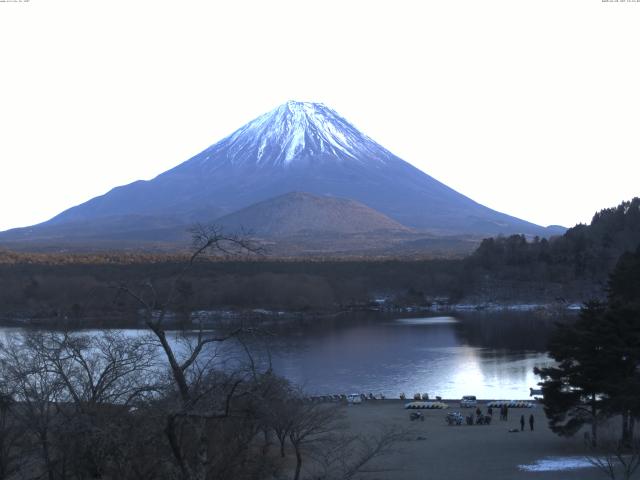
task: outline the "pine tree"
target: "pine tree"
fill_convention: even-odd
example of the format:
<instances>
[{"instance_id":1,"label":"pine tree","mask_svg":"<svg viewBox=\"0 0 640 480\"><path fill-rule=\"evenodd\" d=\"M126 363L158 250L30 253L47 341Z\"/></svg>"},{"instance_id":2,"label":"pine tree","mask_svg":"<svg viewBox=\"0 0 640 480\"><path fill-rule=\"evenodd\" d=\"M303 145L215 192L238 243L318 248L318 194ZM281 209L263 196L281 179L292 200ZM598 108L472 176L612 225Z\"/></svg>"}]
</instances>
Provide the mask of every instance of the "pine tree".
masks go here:
<instances>
[{"instance_id":1,"label":"pine tree","mask_svg":"<svg viewBox=\"0 0 640 480\"><path fill-rule=\"evenodd\" d=\"M534 372L543 379L540 383L543 393L543 405L551 430L562 436L572 436L585 425L591 425L591 438L595 445L597 438L597 424L605 403L605 393L608 380L608 372L605 366L611 361L602 341L603 318L605 313L605 307L601 302L594 301L586 304L582 310L578 321L572 325L558 325L558 329L552 337L549 347L549 355L557 362L557 366L544 368L536 368Z\"/></svg>"},{"instance_id":2,"label":"pine tree","mask_svg":"<svg viewBox=\"0 0 640 480\"><path fill-rule=\"evenodd\" d=\"M622 440L627 443L631 442L635 421L640 415L640 246L636 252L622 255L610 277L607 304L594 301L586 304L576 324L559 326L550 343L549 354L558 365L534 370L542 378L543 404L551 429L561 435L571 436L587 424L591 424L591 436L594 446L597 439L597 424L601 419L617 415L623 417Z\"/></svg>"}]
</instances>

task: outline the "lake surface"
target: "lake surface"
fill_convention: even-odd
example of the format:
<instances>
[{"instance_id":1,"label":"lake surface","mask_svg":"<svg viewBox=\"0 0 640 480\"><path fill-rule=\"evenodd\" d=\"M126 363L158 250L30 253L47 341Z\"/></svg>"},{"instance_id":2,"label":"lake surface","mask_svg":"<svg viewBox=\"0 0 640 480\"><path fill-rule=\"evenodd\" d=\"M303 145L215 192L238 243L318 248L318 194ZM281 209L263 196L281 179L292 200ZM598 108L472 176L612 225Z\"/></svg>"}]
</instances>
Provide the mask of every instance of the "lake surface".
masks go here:
<instances>
[{"instance_id":1,"label":"lake surface","mask_svg":"<svg viewBox=\"0 0 640 480\"><path fill-rule=\"evenodd\" d=\"M397 398L402 391L409 397L418 392L445 398L459 398L463 395L473 395L488 399L529 399L529 387L537 388L538 379L533 372L534 367L551 365L551 361L544 350L553 323L547 320L533 318L531 314L515 315L486 314L481 315L398 318L359 318L344 322L336 321L329 327L302 325L288 331L281 332L269 345L274 370L298 384L307 392L314 394L355 393L374 393Z\"/></svg>"},{"instance_id":2,"label":"lake surface","mask_svg":"<svg viewBox=\"0 0 640 480\"><path fill-rule=\"evenodd\" d=\"M474 395L484 399L529 399L529 387L537 388L538 379L533 372L533 367L550 365L551 361L544 350L555 319L540 318L530 313L509 314L485 313L450 316L403 317L375 314L353 314L327 319L292 320L272 323L263 327L269 334L250 338L244 341L260 368L266 368L270 361L274 370L300 386L307 394L372 393L397 398L402 391L409 397L418 392L445 398L459 398L463 395ZM216 351L220 358L243 359L245 349L236 344L228 343ZM129 336L147 334L142 330L125 330ZM5 335L17 329L0 329L0 335Z\"/></svg>"}]
</instances>

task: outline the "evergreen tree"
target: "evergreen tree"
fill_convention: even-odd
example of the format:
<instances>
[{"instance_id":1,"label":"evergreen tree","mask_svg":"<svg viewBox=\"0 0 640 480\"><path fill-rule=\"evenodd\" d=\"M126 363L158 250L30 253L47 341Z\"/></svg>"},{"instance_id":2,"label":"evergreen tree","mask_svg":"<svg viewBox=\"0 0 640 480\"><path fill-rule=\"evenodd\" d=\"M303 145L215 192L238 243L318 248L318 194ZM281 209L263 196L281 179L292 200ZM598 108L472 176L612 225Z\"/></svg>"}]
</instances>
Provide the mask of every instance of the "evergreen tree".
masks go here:
<instances>
[{"instance_id":1,"label":"evergreen tree","mask_svg":"<svg viewBox=\"0 0 640 480\"><path fill-rule=\"evenodd\" d=\"M622 255L611 275L609 283L607 321L610 327L610 333L606 343L611 354L617 361L616 370L611 373L608 392L610 398L608 408L612 414L621 414L623 421L622 437L623 442L631 442L635 420L640 417L640 247L633 253L626 253Z\"/></svg>"},{"instance_id":2,"label":"evergreen tree","mask_svg":"<svg viewBox=\"0 0 640 480\"><path fill-rule=\"evenodd\" d=\"M594 301L586 304L582 310L578 321L572 325L559 325L549 344L549 355L557 362L557 366L544 368L536 368L534 372L542 378L541 386L543 393L543 405L552 431L563 436L572 436L585 425L591 425L591 438L595 445L597 437L597 423L604 407L606 386L608 382L608 372L605 366L611 361L602 341L603 317L605 313L605 307L602 303Z\"/></svg>"},{"instance_id":3,"label":"evergreen tree","mask_svg":"<svg viewBox=\"0 0 640 480\"><path fill-rule=\"evenodd\" d=\"M534 370L542 378L543 404L552 430L561 435L573 435L586 424L590 424L592 429L592 440L595 446L597 435L597 424L600 419L617 415L622 417L622 441L631 442L636 418L640 418L640 246L635 252L622 255L610 277L607 303L588 302L582 310L579 320L574 325L560 325L552 338L549 348L549 353L558 365Z\"/></svg>"}]
</instances>

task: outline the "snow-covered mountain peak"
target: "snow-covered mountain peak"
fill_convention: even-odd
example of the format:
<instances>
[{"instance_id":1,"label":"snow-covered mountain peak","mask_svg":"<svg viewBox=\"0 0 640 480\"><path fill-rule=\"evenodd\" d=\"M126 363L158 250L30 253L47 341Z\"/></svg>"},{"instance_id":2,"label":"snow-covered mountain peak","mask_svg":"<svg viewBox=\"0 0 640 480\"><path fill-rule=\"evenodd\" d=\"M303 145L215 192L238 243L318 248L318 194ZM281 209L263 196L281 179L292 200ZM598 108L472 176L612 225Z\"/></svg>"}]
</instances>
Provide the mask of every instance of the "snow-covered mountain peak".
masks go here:
<instances>
[{"instance_id":1,"label":"snow-covered mountain peak","mask_svg":"<svg viewBox=\"0 0 640 480\"><path fill-rule=\"evenodd\" d=\"M120 187L64 212L42 225L28 228L4 237L5 241L12 239L22 245L24 239L50 239L52 247L69 235L70 245L78 245L77 238L99 246L106 238L116 242L139 239L150 242L171 241L192 222L206 223L265 201L285 198L286 208L253 208L249 211L264 224L267 219L275 226L293 216L300 215L304 221L317 217L305 204L310 203L314 212L324 212L322 225L357 224L361 217L376 220L367 224L388 225L372 218L372 214L348 212L325 200L327 196L353 200L381 213L402 225L429 232L429 238L412 240L406 246L411 251L431 244L433 234L493 235L499 233L523 233L545 236L552 232L532 224L489 209L460 194L392 154L365 135L327 106L317 103L290 101L248 123L229 136L184 162L148 181L139 181ZM313 248L316 254L325 250L326 243L332 244L332 229L325 231ZM303 201L298 197L310 194L325 198L320 203L331 208L315 208L316 202ZM286 212L278 217L268 212ZM338 241L332 248L344 249Z\"/></svg>"},{"instance_id":2,"label":"snow-covered mountain peak","mask_svg":"<svg viewBox=\"0 0 640 480\"><path fill-rule=\"evenodd\" d=\"M309 162L333 160L340 161L355 161L363 163L388 161L392 156L388 151L360 132L347 121L330 108L321 103L288 101L245 125L223 140L208 149L200 155L199 161L203 163L214 154L223 154L227 162L237 165L244 164L257 164L261 166L280 166L285 167L301 159Z\"/></svg>"}]
</instances>

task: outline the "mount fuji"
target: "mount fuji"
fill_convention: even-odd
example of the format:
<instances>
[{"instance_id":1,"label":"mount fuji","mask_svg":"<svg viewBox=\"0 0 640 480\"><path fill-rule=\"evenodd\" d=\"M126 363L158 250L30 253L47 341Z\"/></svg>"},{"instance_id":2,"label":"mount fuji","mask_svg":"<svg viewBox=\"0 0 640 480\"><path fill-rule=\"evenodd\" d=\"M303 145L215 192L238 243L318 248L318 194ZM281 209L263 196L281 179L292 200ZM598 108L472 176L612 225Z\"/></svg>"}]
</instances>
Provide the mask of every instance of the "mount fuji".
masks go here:
<instances>
[{"instance_id":1,"label":"mount fuji","mask_svg":"<svg viewBox=\"0 0 640 480\"><path fill-rule=\"evenodd\" d=\"M282 208L283 201L268 203L253 210L246 207L293 192L304 192L315 197L328 197L354 201L363 207L343 209L333 215L355 215L366 207L376 212L365 217L378 219L369 227L376 231L380 225L393 225L434 236L470 235L478 237L490 235L519 233L542 236L563 233L562 227L545 228L488 208L455 191L388 151L323 104L290 101L257 118L185 162L149 181L139 181L112 189L107 193L65 211L41 224L0 233L0 242L15 244L108 244L112 246L120 242L176 242L184 238L186 228L195 222L213 223L221 218L234 225L233 213L244 209L242 219L250 230L253 220L246 212L257 211L265 219L265 205ZM314 205L327 209L335 208L336 203L315 201ZM283 218L278 214L269 214L268 218ZM305 226L313 222L313 218L305 218ZM300 202L300 195L289 197ZM366 222L359 222L360 227L366 229ZM308 212L318 212L320 207L315 207ZM349 223L349 218L342 218L342 223Z\"/></svg>"}]
</instances>

